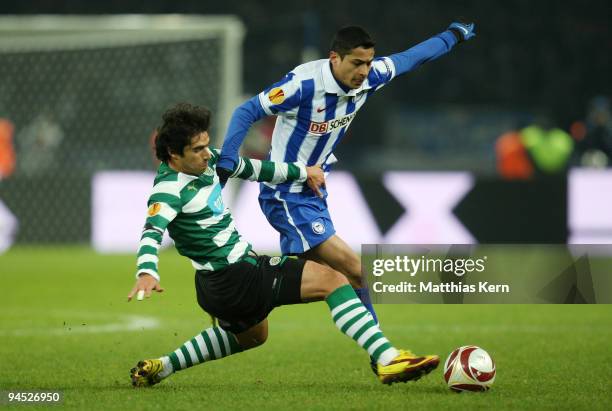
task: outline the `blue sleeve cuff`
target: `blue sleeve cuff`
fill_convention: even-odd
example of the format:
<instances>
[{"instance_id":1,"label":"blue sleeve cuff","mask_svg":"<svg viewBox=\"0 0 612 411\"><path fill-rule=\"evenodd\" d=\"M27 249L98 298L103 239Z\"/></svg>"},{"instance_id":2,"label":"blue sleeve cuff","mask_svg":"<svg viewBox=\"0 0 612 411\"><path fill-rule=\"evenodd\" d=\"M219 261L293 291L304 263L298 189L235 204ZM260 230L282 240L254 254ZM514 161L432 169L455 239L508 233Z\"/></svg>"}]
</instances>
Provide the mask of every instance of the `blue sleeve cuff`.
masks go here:
<instances>
[{"instance_id":1,"label":"blue sleeve cuff","mask_svg":"<svg viewBox=\"0 0 612 411\"><path fill-rule=\"evenodd\" d=\"M446 43L449 50L455 45L456 45L458 41L455 35L449 30L447 30L437 35L440 38Z\"/></svg>"}]
</instances>

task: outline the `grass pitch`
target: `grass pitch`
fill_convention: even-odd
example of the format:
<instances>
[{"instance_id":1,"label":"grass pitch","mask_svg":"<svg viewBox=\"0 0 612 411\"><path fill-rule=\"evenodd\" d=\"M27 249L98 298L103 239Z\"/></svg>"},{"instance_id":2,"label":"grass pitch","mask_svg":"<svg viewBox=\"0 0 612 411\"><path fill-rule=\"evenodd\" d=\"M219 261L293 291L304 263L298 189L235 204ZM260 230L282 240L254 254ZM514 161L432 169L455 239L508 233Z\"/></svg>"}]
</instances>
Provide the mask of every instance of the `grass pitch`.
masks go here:
<instances>
[{"instance_id":1,"label":"grass pitch","mask_svg":"<svg viewBox=\"0 0 612 411\"><path fill-rule=\"evenodd\" d=\"M485 348L496 361L498 373L491 392L453 394L444 384L441 368L417 382L383 387L369 370L367 356L353 341L338 332L331 320L325 303L277 308L270 316L270 338L263 347L177 373L159 385L149 389L135 389L130 386L129 370L137 360L167 354L208 326L209 320L196 304L192 268L174 250L163 252L159 262L165 292L142 302L125 302L134 281L135 256L101 256L85 248L17 248L0 257L0 390L62 390L64 398L60 408L85 409L218 409L223 410L346 409L361 410L384 409L551 409L612 409L612 305L377 305L383 331L394 345L421 353L439 353L443 361L453 348L471 343Z\"/></svg>"}]
</instances>

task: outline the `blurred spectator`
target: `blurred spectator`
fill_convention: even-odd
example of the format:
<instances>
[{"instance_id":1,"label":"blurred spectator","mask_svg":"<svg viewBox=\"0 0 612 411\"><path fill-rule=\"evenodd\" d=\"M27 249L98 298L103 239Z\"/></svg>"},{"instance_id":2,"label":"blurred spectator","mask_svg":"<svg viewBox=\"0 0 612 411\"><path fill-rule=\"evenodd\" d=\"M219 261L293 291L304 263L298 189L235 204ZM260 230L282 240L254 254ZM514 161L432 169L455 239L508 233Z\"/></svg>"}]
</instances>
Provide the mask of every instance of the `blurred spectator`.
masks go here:
<instances>
[{"instance_id":1,"label":"blurred spectator","mask_svg":"<svg viewBox=\"0 0 612 411\"><path fill-rule=\"evenodd\" d=\"M576 164L587 167L606 167L611 163L612 157L612 116L610 110L610 102L608 98L599 96L593 99L590 103L585 126L582 122L577 122L572 125L572 135L577 142L574 159Z\"/></svg>"},{"instance_id":2,"label":"blurred spectator","mask_svg":"<svg viewBox=\"0 0 612 411\"><path fill-rule=\"evenodd\" d=\"M13 145L13 138L14 126L10 121L0 118L0 180L5 179L8 177L14 172L16 160L15 155L15 151Z\"/></svg>"},{"instance_id":3,"label":"blurred spectator","mask_svg":"<svg viewBox=\"0 0 612 411\"><path fill-rule=\"evenodd\" d=\"M497 160L497 169L500 175L506 179L528 179L532 177L534 172L533 165L525 147L522 142L520 133L515 131L510 131L500 136L497 141L495 148Z\"/></svg>"},{"instance_id":4,"label":"blurred spectator","mask_svg":"<svg viewBox=\"0 0 612 411\"><path fill-rule=\"evenodd\" d=\"M19 132L17 136L17 141L19 145L19 158L20 156L19 169L27 176L33 176L42 174L54 167L57 152L64 137L64 133L60 125L50 116L42 114L36 117Z\"/></svg>"},{"instance_id":5,"label":"blurred spectator","mask_svg":"<svg viewBox=\"0 0 612 411\"><path fill-rule=\"evenodd\" d=\"M566 170L574 145L573 141L570 135L561 129L555 128L547 130L537 125L531 125L517 132L513 131L505 133L498 138L496 145L497 168L500 175L507 179L528 179L536 175L549 175L561 173Z\"/></svg>"},{"instance_id":6,"label":"blurred spectator","mask_svg":"<svg viewBox=\"0 0 612 411\"><path fill-rule=\"evenodd\" d=\"M5 119L0 119L0 181L9 177L14 172L16 159L13 144L13 135L14 127L12 123ZM18 223L16 218L0 199L0 254L8 249L14 241L17 230Z\"/></svg>"},{"instance_id":7,"label":"blurred spectator","mask_svg":"<svg viewBox=\"0 0 612 411\"><path fill-rule=\"evenodd\" d=\"M521 130L521 140L529 153L537 170L544 174L556 174L565 171L574 146L571 136L563 130L556 128L551 129L547 131L537 125L532 125Z\"/></svg>"}]
</instances>

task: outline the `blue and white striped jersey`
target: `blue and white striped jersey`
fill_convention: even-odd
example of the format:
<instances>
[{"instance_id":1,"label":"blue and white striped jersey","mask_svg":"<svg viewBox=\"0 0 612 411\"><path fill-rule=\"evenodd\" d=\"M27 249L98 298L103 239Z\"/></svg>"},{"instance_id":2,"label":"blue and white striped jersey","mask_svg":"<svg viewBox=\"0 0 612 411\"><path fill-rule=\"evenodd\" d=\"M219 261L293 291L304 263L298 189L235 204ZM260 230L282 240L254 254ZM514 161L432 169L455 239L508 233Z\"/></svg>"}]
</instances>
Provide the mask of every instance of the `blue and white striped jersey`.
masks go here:
<instances>
[{"instance_id":1,"label":"blue and white striped jersey","mask_svg":"<svg viewBox=\"0 0 612 411\"><path fill-rule=\"evenodd\" d=\"M341 140L356 114L370 96L394 77L394 64L388 57L374 59L367 78L358 89L343 90L332 75L329 59L317 60L300 65L290 72L280 81L259 94L258 99L261 106L267 115L278 115L273 133L270 160L296 162L308 165L322 164L324 169L328 169L330 164L336 161L332 153L335 147ZM302 192L302 184L289 182L278 186L267 184L270 188L275 188L281 191Z\"/></svg>"},{"instance_id":2,"label":"blue and white striped jersey","mask_svg":"<svg viewBox=\"0 0 612 411\"><path fill-rule=\"evenodd\" d=\"M332 151L342 139L356 114L370 96L394 78L446 53L456 44L456 37L447 30L405 51L386 57L375 58L366 79L359 88L346 91L338 83L333 75L329 59L316 60L298 66L285 75L283 79L269 87L237 108L232 117L223 146L219 166L223 168L232 169L238 156L238 150L251 124L266 115L277 115L269 158L273 161L288 162L298 162L309 166L321 164L326 172L331 164L337 161ZM305 183L288 182L277 185L266 183L266 186L276 191L297 193L304 191Z\"/></svg>"}]
</instances>

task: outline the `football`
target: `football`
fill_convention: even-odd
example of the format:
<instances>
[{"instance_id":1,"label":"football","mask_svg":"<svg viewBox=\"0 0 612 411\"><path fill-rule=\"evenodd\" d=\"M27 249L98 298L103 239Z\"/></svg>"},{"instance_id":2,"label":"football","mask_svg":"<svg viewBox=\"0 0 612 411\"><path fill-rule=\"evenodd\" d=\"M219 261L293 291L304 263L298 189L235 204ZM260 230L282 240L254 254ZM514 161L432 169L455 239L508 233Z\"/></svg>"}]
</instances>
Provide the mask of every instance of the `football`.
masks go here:
<instances>
[{"instance_id":1,"label":"football","mask_svg":"<svg viewBox=\"0 0 612 411\"><path fill-rule=\"evenodd\" d=\"M444 368L444 377L447 384L450 389L457 392L468 391L487 391L492 385L495 379L496 373L495 363L491 357L486 351L479 347L473 346L463 346L453 350L446 360Z\"/></svg>"}]
</instances>

